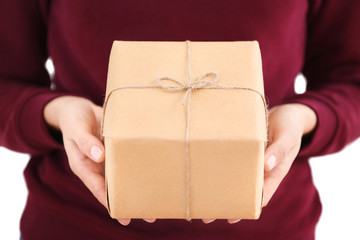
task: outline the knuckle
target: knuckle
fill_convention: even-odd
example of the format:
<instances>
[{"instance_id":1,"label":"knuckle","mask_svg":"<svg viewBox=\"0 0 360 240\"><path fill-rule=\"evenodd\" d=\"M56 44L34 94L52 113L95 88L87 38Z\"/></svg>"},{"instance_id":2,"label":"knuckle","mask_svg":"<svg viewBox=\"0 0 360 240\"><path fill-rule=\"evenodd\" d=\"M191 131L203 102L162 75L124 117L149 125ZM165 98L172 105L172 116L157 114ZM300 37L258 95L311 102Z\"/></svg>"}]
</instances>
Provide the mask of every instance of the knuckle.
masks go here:
<instances>
[{"instance_id":1,"label":"knuckle","mask_svg":"<svg viewBox=\"0 0 360 240\"><path fill-rule=\"evenodd\" d=\"M93 138L90 134L85 134L83 135L77 139L77 144L80 151L84 154L88 156L89 156L91 149L92 146L96 144Z\"/></svg>"},{"instance_id":2,"label":"knuckle","mask_svg":"<svg viewBox=\"0 0 360 240\"><path fill-rule=\"evenodd\" d=\"M80 136L77 140L77 144L80 149L82 150L86 148L88 144L89 141L88 138L87 138L84 136Z\"/></svg>"},{"instance_id":3,"label":"knuckle","mask_svg":"<svg viewBox=\"0 0 360 240\"><path fill-rule=\"evenodd\" d=\"M285 146L281 145L279 145L277 151L278 156L277 157L279 161L281 161L285 159L287 154L287 151Z\"/></svg>"}]
</instances>

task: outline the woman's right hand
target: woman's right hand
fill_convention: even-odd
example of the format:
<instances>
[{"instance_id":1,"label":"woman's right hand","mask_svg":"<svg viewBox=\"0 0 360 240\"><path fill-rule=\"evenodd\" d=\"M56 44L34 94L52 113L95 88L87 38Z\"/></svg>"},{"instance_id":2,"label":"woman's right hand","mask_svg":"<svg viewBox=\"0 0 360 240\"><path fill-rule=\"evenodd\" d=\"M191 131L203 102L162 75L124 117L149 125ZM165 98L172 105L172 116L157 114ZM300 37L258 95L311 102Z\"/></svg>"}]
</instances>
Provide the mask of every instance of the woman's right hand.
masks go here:
<instances>
[{"instance_id":1,"label":"woman's right hand","mask_svg":"<svg viewBox=\"0 0 360 240\"><path fill-rule=\"evenodd\" d=\"M103 206L107 207L106 199L104 169L104 147L99 137L103 109L85 98L69 96L63 96L54 99L47 104L44 109L44 118L48 125L62 132L64 145L68 158L70 168L81 180ZM123 225L129 225L130 219L117 219ZM143 219L148 222L154 222L156 219Z\"/></svg>"}]
</instances>

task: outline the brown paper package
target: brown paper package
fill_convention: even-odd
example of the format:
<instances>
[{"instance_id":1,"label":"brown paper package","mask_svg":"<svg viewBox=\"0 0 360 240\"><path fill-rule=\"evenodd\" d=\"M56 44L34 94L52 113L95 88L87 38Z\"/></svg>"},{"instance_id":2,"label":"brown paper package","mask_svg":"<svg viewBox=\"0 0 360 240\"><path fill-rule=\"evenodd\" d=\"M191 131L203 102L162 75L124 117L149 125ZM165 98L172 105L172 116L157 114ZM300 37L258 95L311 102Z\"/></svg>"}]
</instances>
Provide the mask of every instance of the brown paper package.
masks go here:
<instances>
[{"instance_id":1,"label":"brown paper package","mask_svg":"<svg viewBox=\"0 0 360 240\"><path fill-rule=\"evenodd\" d=\"M242 42L238 41L219 42L161 41L114 41L110 56L102 135L104 140L106 161L105 172L109 212L112 218L205 219L258 219L261 211L264 167L264 150L267 139L266 112L262 95L264 94L260 49L257 41ZM186 90L176 91L168 91L162 88L126 88L114 89L124 86L156 85L156 79L167 76L184 83L191 81L208 72L217 73L219 85L238 86L257 90L261 94L245 89L192 89L188 116L183 101ZM185 139L187 116L189 118L188 133L188 165L186 165ZM167 85L178 86L173 82L167 81ZM204 79L209 80L211 76Z\"/></svg>"}]
</instances>

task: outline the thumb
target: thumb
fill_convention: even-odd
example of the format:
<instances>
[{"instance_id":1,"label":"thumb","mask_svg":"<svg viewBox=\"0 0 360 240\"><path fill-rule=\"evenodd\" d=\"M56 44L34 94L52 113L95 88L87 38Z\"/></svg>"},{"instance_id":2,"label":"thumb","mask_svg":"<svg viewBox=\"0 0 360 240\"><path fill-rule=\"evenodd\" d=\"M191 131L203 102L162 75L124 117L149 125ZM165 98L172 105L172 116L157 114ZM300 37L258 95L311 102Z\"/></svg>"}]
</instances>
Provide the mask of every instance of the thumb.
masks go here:
<instances>
[{"instance_id":1,"label":"thumb","mask_svg":"<svg viewBox=\"0 0 360 240\"><path fill-rule=\"evenodd\" d=\"M286 160L295 158L299 150L301 142L301 137L297 137L290 134L284 134L271 143L266 150L265 155L265 166L264 166L266 171L270 171L276 167L279 164Z\"/></svg>"},{"instance_id":2,"label":"thumb","mask_svg":"<svg viewBox=\"0 0 360 240\"><path fill-rule=\"evenodd\" d=\"M270 171L276 167L284 158L286 154L284 153L286 152L285 147L283 142L279 141L275 141L268 146L265 153L265 167L264 165L265 171Z\"/></svg>"},{"instance_id":3,"label":"thumb","mask_svg":"<svg viewBox=\"0 0 360 240\"><path fill-rule=\"evenodd\" d=\"M82 132L74 139L80 151L85 155L94 161L98 163L103 162L104 160L104 147L100 140L95 136L86 131Z\"/></svg>"}]
</instances>

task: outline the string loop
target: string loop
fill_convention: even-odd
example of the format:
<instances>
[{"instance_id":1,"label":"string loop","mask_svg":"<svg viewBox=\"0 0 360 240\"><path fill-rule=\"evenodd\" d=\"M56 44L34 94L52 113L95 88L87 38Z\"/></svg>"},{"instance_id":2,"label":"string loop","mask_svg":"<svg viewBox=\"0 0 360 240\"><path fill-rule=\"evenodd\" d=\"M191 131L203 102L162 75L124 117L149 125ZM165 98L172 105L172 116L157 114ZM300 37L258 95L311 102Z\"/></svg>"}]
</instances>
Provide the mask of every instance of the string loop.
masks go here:
<instances>
[{"instance_id":1,"label":"string loop","mask_svg":"<svg viewBox=\"0 0 360 240\"><path fill-rule=\"evenodd\" d=\"M213 86L215 87L219 85L215 84L218 82L218 75L213 72L209 72L204 74L199 77L194 81L186 84L173 78L167 76L156 79L156 83L162 88L169 91L181 91L186 90L183 100L183 105L185 105L185 101L187 97L189 97L190 92L193 90L204 88L209 88L207 87ZM172 86L167 84L161 83L166 81L170 81L174 82L179 85L177 86ZM211 77L211 80L203 80L209 77Z\"/></svg>"}]
</instances>

